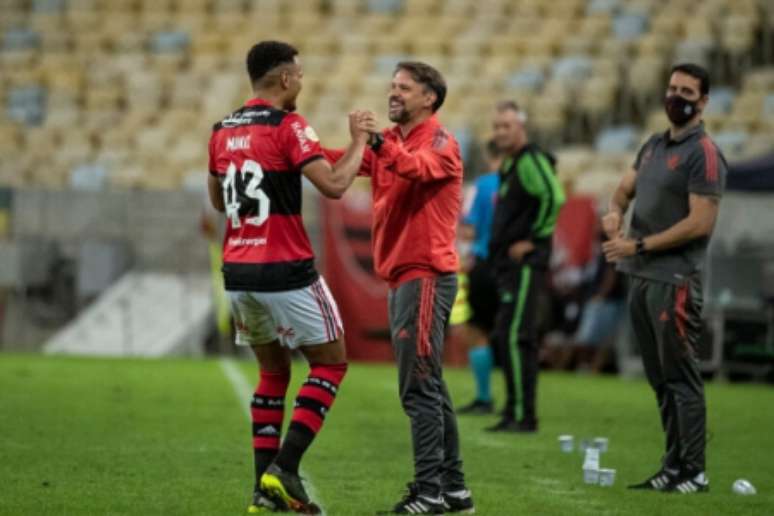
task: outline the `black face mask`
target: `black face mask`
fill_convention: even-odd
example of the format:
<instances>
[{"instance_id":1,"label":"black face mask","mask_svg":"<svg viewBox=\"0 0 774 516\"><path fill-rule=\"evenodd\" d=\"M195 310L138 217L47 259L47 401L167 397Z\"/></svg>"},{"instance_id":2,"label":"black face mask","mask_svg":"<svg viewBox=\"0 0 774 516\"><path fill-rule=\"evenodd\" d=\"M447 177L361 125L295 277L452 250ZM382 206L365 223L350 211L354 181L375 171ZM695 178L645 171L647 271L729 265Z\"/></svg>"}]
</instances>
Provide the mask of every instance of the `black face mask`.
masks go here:
<instances>
[{"instance_id":1,"label":"black face mask","mask_svg":"<svg viewBox=\"0 0 774 516\"><path fill-rule=\"evenodd\" d=\"M697 105L698 100L692 101L678 95L665 96L664 103L665 111L670 121L678 127L685 125L690 120L691 120L698 111Z\"/></svg>"}]
</instances>

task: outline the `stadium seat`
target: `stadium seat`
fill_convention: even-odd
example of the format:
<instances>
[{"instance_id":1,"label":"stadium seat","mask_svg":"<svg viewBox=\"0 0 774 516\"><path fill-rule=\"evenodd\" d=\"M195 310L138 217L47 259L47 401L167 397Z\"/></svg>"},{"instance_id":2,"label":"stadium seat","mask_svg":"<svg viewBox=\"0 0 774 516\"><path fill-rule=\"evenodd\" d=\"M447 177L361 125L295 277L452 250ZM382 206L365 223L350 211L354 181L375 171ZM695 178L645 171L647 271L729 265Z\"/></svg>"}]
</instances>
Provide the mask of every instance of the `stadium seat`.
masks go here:
<instances>
[{"instance_id":1,"label":"stadium seat","mask_svg":"<svg viewBox=\"0 0 774 516\"><path fill-rule=\"evenodd\" d=\"M636 149L638 142L639 131L632 126L620 126L618 127L610 127L602 130L597 137L594 145L596 151L605 154L617 154L632 151Z\"/></svg>"}]
</instances>

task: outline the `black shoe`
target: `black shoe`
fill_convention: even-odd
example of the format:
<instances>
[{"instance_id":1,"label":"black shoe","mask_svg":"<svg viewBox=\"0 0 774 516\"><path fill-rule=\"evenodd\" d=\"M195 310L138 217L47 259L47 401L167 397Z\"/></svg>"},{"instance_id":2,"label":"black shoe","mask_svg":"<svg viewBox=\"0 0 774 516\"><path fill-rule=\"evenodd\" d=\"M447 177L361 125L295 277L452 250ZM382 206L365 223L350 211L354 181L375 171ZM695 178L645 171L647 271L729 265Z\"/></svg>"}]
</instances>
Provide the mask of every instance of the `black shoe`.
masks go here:
<instances>
[{"instance_id":1,"label":"black shoe","mask_svg":"<svg viewBox=\"0 0 774 516\"><path fill-rule=\"evenodd\" d=\"M445 511L451 513L458 513L471 514L475 513L475 509L470 490L465 489L460 491L448 492L443 494L443 503Z\"/></svg>"},{"instance_id":2,"label":"black shoe","mask_svg":"<svg viewBox=\"0 0 774 516\"><path fill-rule=\"evenodd\" d=\"M310 500L303 486L301 479L298 475L284 471L275 464L271 464L262 476L260 482L260 487L263 492L267 493L272 497L279 499L283 503L291 510L297 513L306 514L321 514L320 508Z\"/></svg>"},{"instance_id":3,"label":"black shoe","mask_svg":"<svg viewBox=\"0 0 774 516\"><path fill-rule=\"evenodd\" d=\"M444 514L444 499L441 497L435 498L431 496L420 494L418 488L417 484L412 482L407 485L407 491L402 500L397 503L390 512L379 514Z\"/></svg>"},{"instance_id":4,"label":"black shoe","mask_svg":"<svg viewBox=\"0 0 774 516\"><path fill-rule=\"evenodd\" d=\"M477 399L468 404L458 409L457 413L461 415L471 415L488 414L492 413L494 409L492 401L484 401Z\"/></svg>"},{"instance_id":5,"label":"black shoe","mask_svg":"<svg viewBox=\"0 0 774 516\"><path fill-rule=\"evenodd\" d=\"M681 474L679 477L673 478L672 482L662 490L665 492L684 494L705 493L709 491L709 482L704 472L700 473Z\"/></svg>"},{"instance_id":6,"label":"black shoe","mask_svg":"<svg viewBox=\"0 0 774 516\"><path fill-rule=\"evenodd\" d=\"M259 487L256 486L253 493L253 497L251 505L247 509L247 514L260 514L272 512L283 512L288 510L287 506L279 499L265 492Z\"/></svg>"},{"instance_id":7,"label":"black shoe","mask_svg":"<svg viewBox=\"0 0 774 516\"><path fill-rule=\"evenodd\" d=\"M486 428L486 431L491 432L531 433L537 432L537 421L527 421L529 420L518 421L512 418L504 417L495 425Z\"/></svg>"},{"instance_id":8,"label":"black shoe","mask_svg":"<svg viewBox=\"0 0 774 516\"><path fill-rule=\"evenodd\" d=\"M677 473L664 469L662 469L655 474L641 483L629 485L627 489L642 490L649 490L664 491L677 477Z\"/></svg>"}]
</instances>

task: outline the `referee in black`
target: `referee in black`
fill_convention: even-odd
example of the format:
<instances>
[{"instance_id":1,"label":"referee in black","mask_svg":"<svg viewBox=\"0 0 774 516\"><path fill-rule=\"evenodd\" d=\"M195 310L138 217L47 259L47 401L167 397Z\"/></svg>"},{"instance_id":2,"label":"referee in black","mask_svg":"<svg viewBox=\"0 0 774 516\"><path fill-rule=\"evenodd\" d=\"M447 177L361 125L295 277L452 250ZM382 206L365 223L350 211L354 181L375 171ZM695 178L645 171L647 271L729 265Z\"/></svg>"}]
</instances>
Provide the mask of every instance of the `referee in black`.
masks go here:
<instances>
[{"instance_id":1,"label":"referee in black","mask_svg":"<svg viewBox=\"0 0 774 516\"><path fill-rule=\"evenodd\" d=\"M666 449L660 470L650 478L630 488L687 493L706 492L710 487L705 471L706 413L703 385L698 366L697 353L701 331L702 290L701 275L708 243L716 220L727 171L725 160L704 130L702 113L709 99L710 81L706 70L696 64L680 64L672 68L664 104L670 127L666 132L654 134L641 148L631 169L625 173L610 203L609 212L603 219L603 227L610 240L602 245L607 260L619 262L619 269L631 277L629 305L633 329L642 354L646 376L656 395L666 439ZM628 236L624 237L621 231L621 222L631 200L636 198Z\"/></svg>"},{"instance_id":2,"label":"referee in black","mask_svg":"<svg viewBox=\"0 0 774 516\"><path fill-rule=\"evenodd\" d=\"M552 247L552 238L560 208L565 203L565 196L554 169L555 159L528 140L525 124L526 115L513 100L497 103L493 126L495 143L504 156L499 172L500 181L493 221L489 252L500 297L493 334L494 343L500 359L505 379L507 396L500 421L486 430L498 432L536 432L538 427L536 400L538 365L538 350L536 316L538 292L544 288Z\"/></svg>"}]
</instances>

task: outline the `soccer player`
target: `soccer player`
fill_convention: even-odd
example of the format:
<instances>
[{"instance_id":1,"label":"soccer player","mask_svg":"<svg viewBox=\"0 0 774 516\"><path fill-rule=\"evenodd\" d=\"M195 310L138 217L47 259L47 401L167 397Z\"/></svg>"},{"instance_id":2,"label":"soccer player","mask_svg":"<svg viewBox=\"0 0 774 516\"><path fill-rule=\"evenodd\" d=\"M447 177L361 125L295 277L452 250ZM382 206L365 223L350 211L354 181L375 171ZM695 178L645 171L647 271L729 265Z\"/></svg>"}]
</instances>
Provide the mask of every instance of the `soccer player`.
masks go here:
<instances>
[{"instance_id":1,"label":"soccer player","mask_svg":"<svg viewBox=\"0 0 774 516\"><path fill-rule=\"evenodd\" d=\"M458 143L434 116L444 101L447 90L445 80L436 69L422 62L400 62L393 75L388 98L389 119L397 125L373 135L361 167L361 173L371 177L373 204L372 246L376 273L390 284L388 307L392 343L398 366L398 384L401 403L411 423L415 476L404 498L393 507L392 514L437 514L445 512L474 512L474 506L470 491L465 487L455 413L442 375L442 356L444 336L457 287L458 258L455 247L455 235L461 209L462 165ZM329 150L329 159L335 161L342 153Z\"/></svg>"},{"instance_id":2,"label":"soccer player","mask_svg":"<svg viewBox=\"0 0 774 516\"><path fill-rule=\"evenodd\" d=\"M494 266L500 297L500 303L495 322L495 340L505 378L507 397L501 420L488 431L537 432L536 396L538 367L538 350L536 317L538 292L544 288L552 247L552 238L560 208L565 203L565 195L555 173L553 157L528 141L525 125L526 116L515 102L505 101L497 104L493 121L494 139L505 156L500 171L500 184L494 217L490 245L490 258Z\"/></svg>"},{"instance_id":3,"label":"soccer player","mask_svg":"<svg viewBox=\"0 0 774 516\"><path fill-rule=\"evenodd\" d=\"M209 195L214 208L226 214L226 232L223 247L223 272L237 332L235 343L252 347L258 362L260 378L251 406L256 483L250 513L279 509L311 514L320 512L305 491L298 474L299 461L319 431L347 370L342 326L338 310L323 278L315 271L313 251L301 220L301 187L302 173L327 197L339 198L357 174L368 138L367 129L372 129L361 112L350 114L351 145L333 168L323 157L317 135L301 115L294 113L303 75L296 49L282 42L264 41L252 47L247 56L247 70L254 89L254 98L214 126L209 145ZM310 372L295 401L291 421L280 448L285 396L290 378L290 351L294 349L299 349L309 362Z\"/></svg>"},{"instance_id":4,"label":"soccer player","mask_svg":"<svg viewBox=\"0 0 774 516\"><path fill-rule=\"evenodd\" d=\"M604 229L610 239L603 247L607 260L619 262L619 269L631 277L629 308L635 336L641 350L646 376L655 393L666 438L666 448L660 471L633 488L689 493L704 492L710 488L705 472L706 411L702 378L698 366L697 353L701 335L702 288L701 275L724 187L727 169L724 157L704 130L702 113L709 100L710 80L707 71L695 64L681 64L672 68L664 103L670 126L665 132L655 134L642 146L631 169L625 173L611 200L608 213L603 219ZM624 237L621 231L622 218L634 197L636 199L628 237Z\"/></svg>"},{"instance_id":5,"label":"soccer player","mask_svg":"<svg viewBox=\"0 0 774 516\"><path fill-rule=\"evenodd\" d=\"M475 182L475 195L470 210L464 218L461 230L472 239L473 264L468 273L468 303L472 312L463 332L471 346L468 355L476 386L476 396L474 400L458 410L458 414L487 414L493 412L493 403L491 397L491 373L493 366L492 349L489 342L498 305L497 288L488 258L492 222L499 184L498 170L502 160L502 156L494 141L489 141L486 148L486 159L489 172L478 177Z\"/></svg>"}]
</instances>

